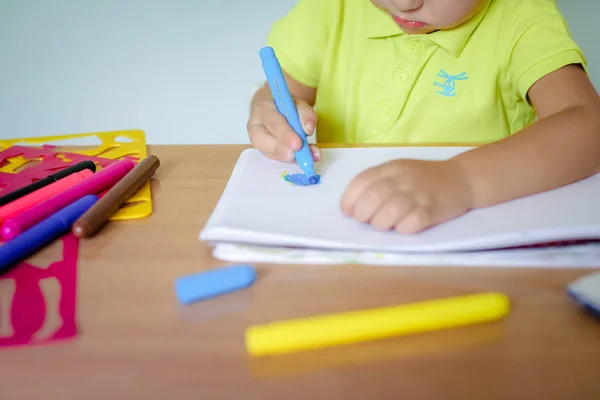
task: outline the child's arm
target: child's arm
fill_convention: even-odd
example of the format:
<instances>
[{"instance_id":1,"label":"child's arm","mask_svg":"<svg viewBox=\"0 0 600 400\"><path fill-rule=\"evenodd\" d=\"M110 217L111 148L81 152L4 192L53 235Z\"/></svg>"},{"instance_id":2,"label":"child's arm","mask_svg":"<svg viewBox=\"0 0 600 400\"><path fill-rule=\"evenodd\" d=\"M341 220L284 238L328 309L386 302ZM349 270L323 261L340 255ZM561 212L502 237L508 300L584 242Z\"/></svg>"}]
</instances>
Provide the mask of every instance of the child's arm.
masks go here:
<instances>
[{"instance_id":1,"label":"child's arm","mask_svg":"<svg viewBox=\"0 0 600 400\"><path fill-rule=\"evenodd\" d=\"M539 80L529 91L529 97L537 112L539 120L525 129L506 139L468 151L446 161L395 160L367 170L358 175L347 188L341 200L342 212L362 222L369 222L378 230L395 229L402 233L414 233L456 217L473 208L480 208L565 185L600 172L600 99L583 70L579 66L571 65L556 71Z\"/></svg>"},{"instance_id":2,"label":"child's arm","mask_svg":"<svg viewBox=\"0 0 600 400\"><path fill-rule=\"evenodd\" d=\"M465 172L469 183L473 208L480 208L551 189L585 178L600 171L600 98L585 73L579 66L570 65L546 76L533 85L529 92L529 97L536 110L539 120L522 131L501 141L481 147L457 156L455 160Z\"/></svg>"},{"instance_id":3,"label":"child's arm","mask_svg":"<svg viewBox=\"0 0 600 400\"><path fill-rule=\"evenodd\" d=\"M247 129L252 145L271 158L280 161L294 161L294 152L302 148L302 141L289 125L285 119L278 111L274 103L269 87L267 83L256 92L251 101L250 117L247 124ZM314 133L317 117L313 108L316 96L316 89L302 84L284 72L284 76L290 92L295 101L299 116L306 134L310 136ZM320 152L316 146L310 145L316 161L320 158Z\"/></svg>"}]
</instances>

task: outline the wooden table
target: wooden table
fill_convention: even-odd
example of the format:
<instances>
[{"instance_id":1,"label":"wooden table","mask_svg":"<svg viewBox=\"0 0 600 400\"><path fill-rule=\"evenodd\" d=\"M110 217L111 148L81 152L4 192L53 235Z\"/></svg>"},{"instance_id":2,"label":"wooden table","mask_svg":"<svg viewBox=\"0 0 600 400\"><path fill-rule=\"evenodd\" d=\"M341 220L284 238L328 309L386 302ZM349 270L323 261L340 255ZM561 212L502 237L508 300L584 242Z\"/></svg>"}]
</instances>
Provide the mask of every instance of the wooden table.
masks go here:
<instances>
[{"instance_id":1,"label":"wooden table","mask_svg":"<svg viewBox=\"0 0 600 400\"><path fill-rule=\"evenodd\" d=\"M562 269L438 268L410 267L324 266L259 265L260 277L254 286L242 292L185 307L178 305L173 288L175 277L222 265L211 257L210 249L198 241L198 234L218 200L241 150L242 146L151 146L149 150L161 159L161 166L153 183L154 215L141 221L112 222L95 238L81 242L78 272L78 339L53 345L0 350L0 399L9 399L275 399L578 399L600 399L600 324L576 308L565 293L565 285L591 270ZM513 301L513 311L507 319L492 324L292 355L251 360L244 351L243 334L248 325L287 318L417 301L431 298L495 290L507 293ZM36 257L50 257L51 247Z\"/></svg>"}]
</instances>

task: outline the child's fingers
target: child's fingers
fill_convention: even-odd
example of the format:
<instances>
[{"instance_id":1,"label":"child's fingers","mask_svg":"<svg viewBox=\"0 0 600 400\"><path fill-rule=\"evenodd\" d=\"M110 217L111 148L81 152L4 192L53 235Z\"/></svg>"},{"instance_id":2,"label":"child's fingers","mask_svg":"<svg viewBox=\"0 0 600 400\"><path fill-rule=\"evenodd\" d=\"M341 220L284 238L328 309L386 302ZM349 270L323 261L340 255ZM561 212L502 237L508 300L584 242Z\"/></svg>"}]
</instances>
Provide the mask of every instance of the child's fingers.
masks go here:
<instances>
[{"instance_id":1,"label":"child's fingers","mask_svg":"<svg viewBox=\"0 0 600 400\"><path fill-rule=\"evenodd\" d=\"M423 207L415 207L403 218L396 224L395 229L398 232L404 234L414 234L424 230L432 226L435 222L432 214L428 210Z\"/></svg>"},{"instance_id":2,"label":"child's fingers","mask_svg":"<svg viewBox=\"0 0 600 400\"><path fill-rule=\"evenodd\" d=\"M316 125L317 121L317 116L313 107L312 107L307 103L303 101L296 101L296 105L301 123L304 131L308 136L313 135Z\"/></svg>"},{"instance_id":3,"label":"child's fingers","mask_svg":"<svg viewBox=\"0 0 600 400\"><path fill-rule=\"evenodd\" d=\"M341 199L341 210L345 215L350 216L352 212L352 209L360 195L377 179L381 178L383 167L380 166L371 168L364 171L357 175L350 183L347 187Z\"/></svg>"},{"instance_id":4,"label":"child's fingers","mask_svg":"<svg viewBox=\"0 0 600 400\"><path fill-rule=\"evenodd\" d=\"M370 222L371 220L380 209L394 194L394 185L386 179L381 179L374 181L363 190L360 193L352 205L350 213L353 218L360 222Z\"/></svg>"},{"instance_id":5,"label":"child's fingers","mask_svg":"<svg viewBox=\"0 0 600 400\"><path fill-rule=\"evenodd\" d=\"M378 210L372 218L370 222L374 229L381 231L388 231L398 226L400 221L409 213L413 210L416 205L412 198L402 193L397 193L389 198Z\"/></svg>"},{"instance_id":6,"label":"child's fingers","mask_svg":"<svg viewBox=\"0 0 600 400\"><path fill-rule=\"evenodd\" d=\"M316 145L312 144L310 144L311 153L312 153L314 161L320 161L321 157L322 156L321 151Z\"/></svg>"},{"instance_id":7,"label":"child's fingers","mask_svg":"<svg viewBox=\"0 0 600 400\"><path fill-rule=\"evenodd\" d=\"M288 162L293 160L295 156L292 150L284 146L281 142L271 135L263 125L257 124L248 126L248 130L250 139L252 146L271 158L280 161L284 161Z\"/></svg>"},{"instance_id":8,"label":"child's fingers","mask_svg":"<svg viewBox=\"0 0 600 400\"><path fill-rule=\"evenodd\" d=\"M287 148L294 151L298 151L302 146L302 141L298 135L287 122L287 120L282 115L275 111L275 112L270 113L265 122L265 126L268 132L283 144Z\"/></svg>"}]
</instances>

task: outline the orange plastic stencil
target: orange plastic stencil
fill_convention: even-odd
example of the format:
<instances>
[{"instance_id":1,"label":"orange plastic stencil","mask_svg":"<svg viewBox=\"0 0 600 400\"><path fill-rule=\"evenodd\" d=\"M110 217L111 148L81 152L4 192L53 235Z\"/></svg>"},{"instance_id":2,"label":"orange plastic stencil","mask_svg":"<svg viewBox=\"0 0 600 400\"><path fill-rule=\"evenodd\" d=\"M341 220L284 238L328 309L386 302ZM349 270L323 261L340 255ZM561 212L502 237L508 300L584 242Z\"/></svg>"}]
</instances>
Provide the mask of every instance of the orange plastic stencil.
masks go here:
<instances>
[{"instance_id":1,"label":"orange plastic stencil","mask_svg":"<svg viewBox=\"0 0 600 400\"><path fill-rule=\"evenodd\" d=\"M89 159L95 162L99 168L108 166L102 160L120 160L127 157L138 162L147 156L145 137L144 132L139 130L122 131L101 132L29 138L7 139L0 140L0 149L5 153L14 152L0 161L0 174L17 174L23 177L29 177L32 182L39 179L55 170L63 167L68 163L75 162L74 158ZM152 212L152 203L150 185L149 181L143 186L109 219L116 220L135 219L149 216ZM41 171L45 172L43 176L37 176ZM5 186L0 192L10 189Z\"/></svg>"}]
</instances>

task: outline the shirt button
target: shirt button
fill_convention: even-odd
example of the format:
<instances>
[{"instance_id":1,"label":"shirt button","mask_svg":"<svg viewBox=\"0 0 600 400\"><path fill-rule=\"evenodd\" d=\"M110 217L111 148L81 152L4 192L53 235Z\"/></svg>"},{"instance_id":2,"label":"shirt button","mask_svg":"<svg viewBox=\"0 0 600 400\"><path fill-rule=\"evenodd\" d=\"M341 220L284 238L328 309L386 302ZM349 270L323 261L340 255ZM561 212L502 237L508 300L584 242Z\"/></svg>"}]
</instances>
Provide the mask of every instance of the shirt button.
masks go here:
<instances>
[{"instance_id":1,"label":"shirt button","mask_svg":"<svg viewBox=\"0 0 600 400\"><path fill-rule=\"evenodd\" d=\"M410 47L411 52L412 52L415 54L419 53L421 49L421 44L417 42L412 42L409 47Z\"/></svg>"},{"instance_id":2,"label":"shirt button","mask_svg":"<svg viewBox=\"0 0 600 400\"><path fill-rule=\"evenodd\" d=\"M379 114L384 115L386 115L390 113L392 108L391 102L387 100L382 100L378 105L378 110Z\"/></svg>"},{"instance_id":3,"label":"shirt button","mask_svg":"<svg viewBox=\"0 0 600 400\"><path fill-rule=\"evenodd\" d=\"M407 82L409 78L409 73L404 69L400 69L402 68L395 70L395 78L399 81L397 82L403 83Z\"/></svg>"}]
</instances>

